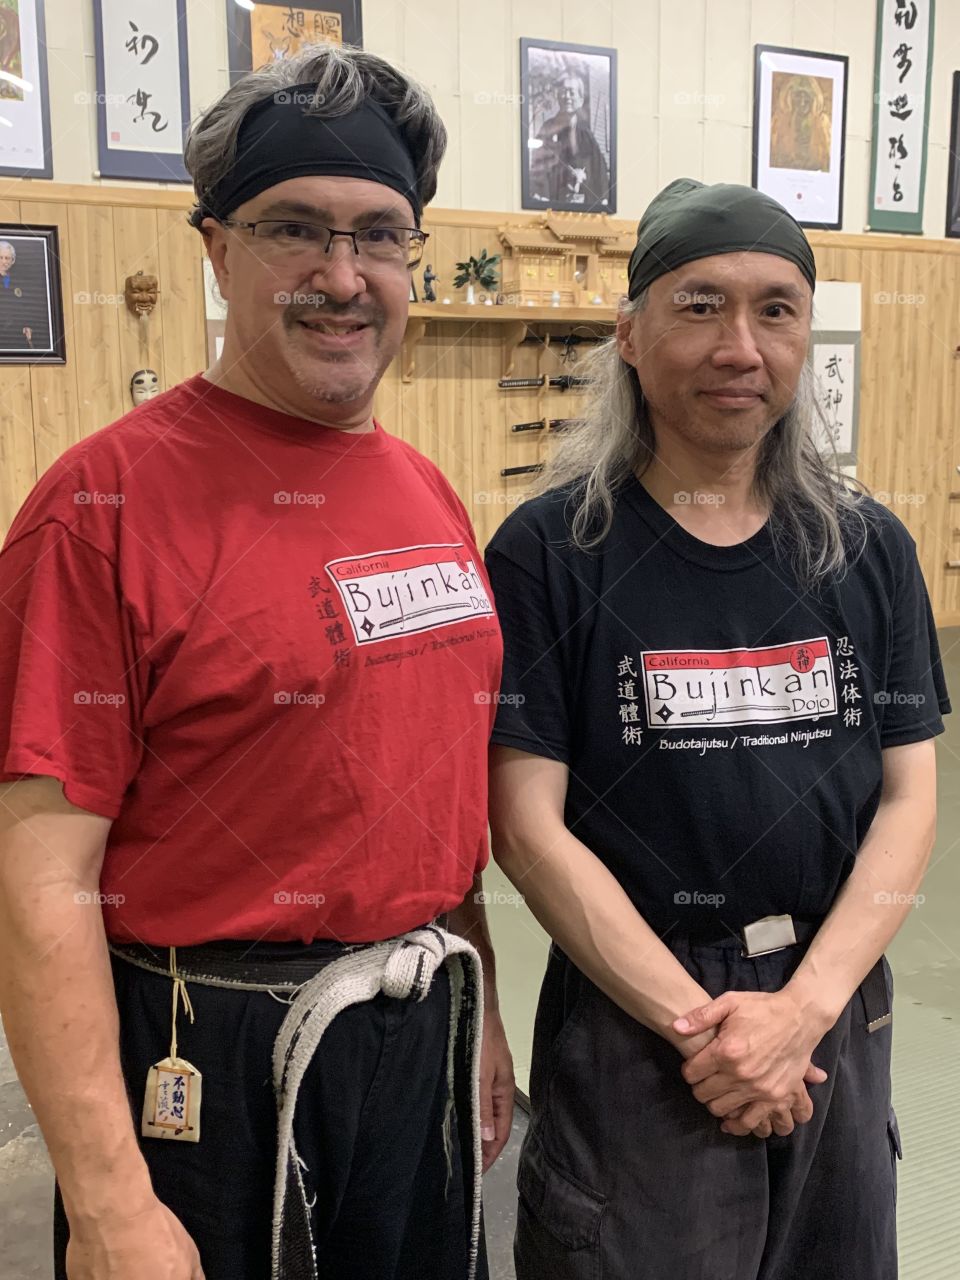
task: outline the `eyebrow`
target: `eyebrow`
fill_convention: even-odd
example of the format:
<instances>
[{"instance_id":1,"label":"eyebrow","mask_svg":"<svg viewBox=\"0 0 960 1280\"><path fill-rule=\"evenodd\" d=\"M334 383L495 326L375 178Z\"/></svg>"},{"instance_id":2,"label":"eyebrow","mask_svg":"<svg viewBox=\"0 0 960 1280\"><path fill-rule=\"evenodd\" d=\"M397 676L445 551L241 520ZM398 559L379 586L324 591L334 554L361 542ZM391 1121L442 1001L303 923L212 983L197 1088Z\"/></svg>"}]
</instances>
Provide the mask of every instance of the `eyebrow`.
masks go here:
<instances>
[{"instance_id":1,"label":"eyebrow","mask_svg":"<svg viewBox=\"0 0 960 1280\"><path fill-rule=\"evenodd\" d=\"M769 285L755 295L754 300L762 301L775 297L785 298L800 302L807 296L802 288L790 282L780 282ZM675 286L674 293L684 293L692 295L722 295L726 292L724 284L715 281L691 280L680 282Z\"/></svg>"},{"instance_id":2,"label":"eyebrow","mask_svg":"<svg viewBox=\"0 0 960 1280\"><path fill-rule=\"evenodd\" d=\"M281 200L267 206L257 214L255 220L286 216L308 219L328 225L332 215L329 210L300 201L292 200ZM364 211L354 216L351 225L352 229L377 223L395 226L405 226L410 219L410 215L404 212L396 206L392 205Z\"/></svg>"}]
</instances>

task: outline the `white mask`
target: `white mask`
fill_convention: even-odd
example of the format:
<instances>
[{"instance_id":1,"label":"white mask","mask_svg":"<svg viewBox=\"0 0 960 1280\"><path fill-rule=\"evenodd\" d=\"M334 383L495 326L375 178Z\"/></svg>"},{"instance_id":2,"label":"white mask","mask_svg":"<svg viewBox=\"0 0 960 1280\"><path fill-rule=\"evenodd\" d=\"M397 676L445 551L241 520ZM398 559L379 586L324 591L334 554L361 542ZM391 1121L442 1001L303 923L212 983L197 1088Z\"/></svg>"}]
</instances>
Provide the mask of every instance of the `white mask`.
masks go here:
<instances>
[{"instance_id":1,"label":"white mask","mask_svg":"<svg viewBox=\"0 0 960 1280\"><path fill-rule=\"evenodd\" d=\"M154 397L160 393L159 377L153 369L143 369L134 374L131 380L130 389L134 405L138 405Z\"/></svg>"}]
</instances>

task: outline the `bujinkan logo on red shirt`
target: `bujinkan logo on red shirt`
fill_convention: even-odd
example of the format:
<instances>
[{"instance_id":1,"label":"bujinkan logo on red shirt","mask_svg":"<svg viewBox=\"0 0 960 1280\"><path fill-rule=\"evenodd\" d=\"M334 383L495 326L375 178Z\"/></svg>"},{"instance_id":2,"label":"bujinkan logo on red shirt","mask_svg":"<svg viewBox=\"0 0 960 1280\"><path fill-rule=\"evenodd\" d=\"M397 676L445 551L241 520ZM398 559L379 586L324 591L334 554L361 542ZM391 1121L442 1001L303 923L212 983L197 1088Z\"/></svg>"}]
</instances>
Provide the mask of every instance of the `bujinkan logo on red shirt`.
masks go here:
<instances>
[{"instance_id":1,"label":"bujinkan logo on red shirt","mask_svg":"<svg viewBox=\"0 0 960 1280\"><path fill-rule=\"evenodd\" d=\"M494 614L491 601L474 562L462 543L432 544L366 553L331 561L324 567L338 589L358 646Z\"/></svg>"}]
</instances>

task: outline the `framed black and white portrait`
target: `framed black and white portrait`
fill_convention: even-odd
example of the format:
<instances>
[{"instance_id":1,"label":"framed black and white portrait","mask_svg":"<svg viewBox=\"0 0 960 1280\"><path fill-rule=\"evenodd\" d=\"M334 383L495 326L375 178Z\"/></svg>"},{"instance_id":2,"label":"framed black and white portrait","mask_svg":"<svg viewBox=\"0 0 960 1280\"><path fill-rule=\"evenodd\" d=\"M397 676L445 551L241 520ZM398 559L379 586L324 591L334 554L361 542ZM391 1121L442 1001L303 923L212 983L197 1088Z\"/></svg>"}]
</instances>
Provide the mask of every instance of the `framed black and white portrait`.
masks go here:
<instances>
[{"instance_id":1,"label":"framed black and white portrait","mask_svg":"<svg viewBox=\"0 0 960 1280\"><path fill-rule=\"evenodd\" d=\"M527 38L521 38L521 68L522 208L614 213L616 209L616 53L614 49Z\"/></svg>"},{"instance_id":2,"label":"framed black and white portrait","mask_svg":"<svg viewBox=\"0 0 960 1280\"><path fill-rule=\"evenodd\" d=\"M362 23L361 0L308 0L304 3L291 4L286 0L261 0L243 7L234 0L227 0L228 56L231 84L249 70L294 56L305 45L322 42L362 47Z\"/></svg>"},{"instance_id":3,"label":"framed black and white portrait","mask_svg":"<svg viewBox=\"0 0 960 1280\"><path fill-rule=\"evenodd\" d=\"M953 74L953 86L951 116L951 127L949 153L948 194L946 236L952 238L960 238L960 157L957 152L960 147L960 70Z\"/></svg>"},{"instance_id":4,"label":"framed black and white portrait","mask_svg":"<svg viewBox=\"0 0 960 1280\"><path fill-rule=\"evenodd\" d=\"M782 204L803 227L839 230L842 222L846 101L848 57L757 44L755 54L752 185Z\"/></svg>"},{"instance_id":5,"label":"framed black and white portrait","mask_svg":"<svg viewBox=\"0 0 960 1280\"><path fill-rule=\"evenodd\" d=\"M0 363L9 364L66 363L58 234L56 226L33 226L8 224L0 226Z\"/></svg>"}]
</instances>

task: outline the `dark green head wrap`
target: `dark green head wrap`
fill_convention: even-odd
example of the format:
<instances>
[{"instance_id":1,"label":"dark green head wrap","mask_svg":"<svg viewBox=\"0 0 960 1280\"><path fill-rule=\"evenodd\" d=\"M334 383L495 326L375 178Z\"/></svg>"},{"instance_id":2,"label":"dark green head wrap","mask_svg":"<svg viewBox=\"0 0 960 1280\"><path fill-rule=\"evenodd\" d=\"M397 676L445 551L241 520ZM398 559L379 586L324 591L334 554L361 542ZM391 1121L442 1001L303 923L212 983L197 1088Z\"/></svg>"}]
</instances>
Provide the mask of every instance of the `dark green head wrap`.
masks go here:
<instances>
[{"instance_id":1,"label":"dark green head wrap","mask_svg":"<svg viewBox=\"0 0 960 1280\"><path fill-rule=\"evenodd\" d=\"M707 185L687 178L674 180L652 200L638 225L638 241L629 262L629 298L633 300L657 278L689 262L723 253L751 251L774 254L794 263L814 289L816 276L814 256L806 235L794 218L777 201L753 188L734 184Z\"/></svg>"}]
</instances>

